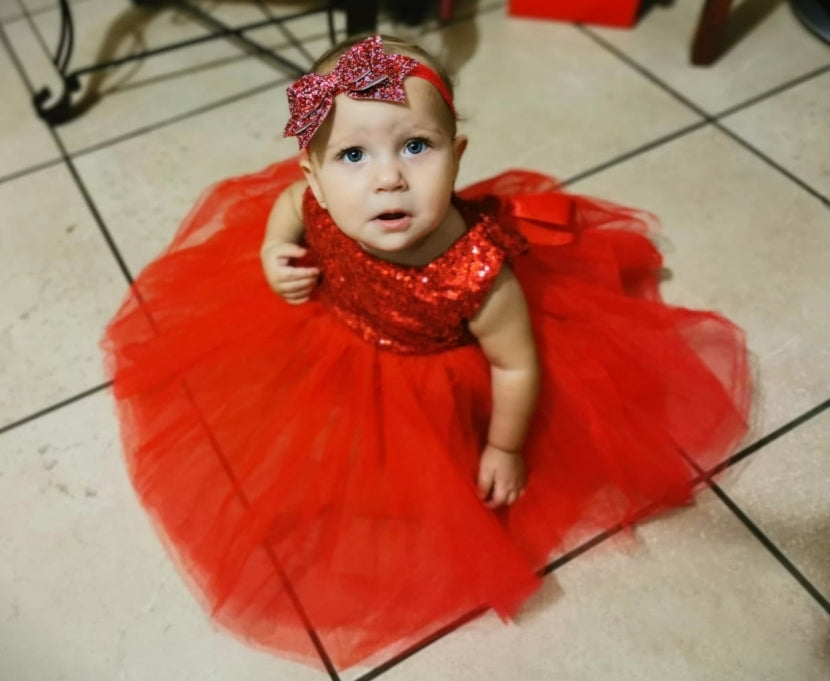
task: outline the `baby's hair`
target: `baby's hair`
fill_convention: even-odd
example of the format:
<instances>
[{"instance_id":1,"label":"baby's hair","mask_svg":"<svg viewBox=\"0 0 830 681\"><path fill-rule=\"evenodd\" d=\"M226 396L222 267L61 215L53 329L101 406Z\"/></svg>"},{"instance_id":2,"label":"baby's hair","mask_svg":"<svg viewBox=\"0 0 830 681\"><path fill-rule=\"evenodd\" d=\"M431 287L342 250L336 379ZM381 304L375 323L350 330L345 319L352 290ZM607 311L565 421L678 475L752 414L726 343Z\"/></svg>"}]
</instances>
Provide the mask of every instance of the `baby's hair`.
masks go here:
<instances>
[{"instance_id":1,"label":"baby's hair","mask_svg":"<svg viewBox=\"0 0 830 681\"><path fill-rule=\"evenodd\" d=\"M394 36L380 34L383 43L384 51L388 54L402 54L416 59L436 72L445 85L451 96L454 96L453 82L446 68L434 57L425 50L416 44ZM350 48L374 34L360 34L345 39L329 49L317 59L311 67L310 72L324 75L334 68L338 59ZM452 113L452 136L455 137L457 116Z\"/></svg>"}]
</instances>

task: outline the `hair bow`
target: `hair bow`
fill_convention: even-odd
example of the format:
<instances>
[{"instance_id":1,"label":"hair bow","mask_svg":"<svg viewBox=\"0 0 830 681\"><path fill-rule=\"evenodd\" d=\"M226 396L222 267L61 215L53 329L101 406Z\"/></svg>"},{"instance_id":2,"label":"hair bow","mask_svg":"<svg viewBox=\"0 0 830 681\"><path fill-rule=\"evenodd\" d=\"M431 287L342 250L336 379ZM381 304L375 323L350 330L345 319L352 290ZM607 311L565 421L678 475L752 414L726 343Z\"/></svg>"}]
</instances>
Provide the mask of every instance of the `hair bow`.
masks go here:
<instances>
[{"instance_id":1,"label":"hair bow","mask_svg":"<svg viewBox=\"0 0 830 681\"><path fill-rule=\"evenodd\" d=\"M355 99L387 101L402 103L406 102L403 80L421 65L417 60L400 54L386 54L383 49L381 36L373 36L356 44L341 56L330 73L323 75L313 73L305 75L287 89L290 117L283 136L297 136L301 150L306 147L317 130L330 112L336 94L344 93Z\"/></svg>"}]
</instances>

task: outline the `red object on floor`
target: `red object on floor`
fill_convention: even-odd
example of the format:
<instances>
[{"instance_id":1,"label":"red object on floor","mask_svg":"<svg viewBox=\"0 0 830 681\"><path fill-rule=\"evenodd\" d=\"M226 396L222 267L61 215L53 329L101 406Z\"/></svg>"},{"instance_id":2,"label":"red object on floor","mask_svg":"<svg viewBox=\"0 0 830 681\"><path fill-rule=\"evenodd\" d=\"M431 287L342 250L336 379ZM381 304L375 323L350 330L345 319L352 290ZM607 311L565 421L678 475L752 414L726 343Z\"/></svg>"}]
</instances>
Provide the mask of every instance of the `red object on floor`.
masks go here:
<instances>
[{"instance_id":1,"label":"red object on floor","mask_svg":"<svg viewBox=\"0 0 830 681\"><path fill-rule=\"evenodd\" d=\"M552 19L621 26L629 26L634 25L641 0L510 0L508 13L513 16L522 17Z\"/></svg>"}]
</instances>

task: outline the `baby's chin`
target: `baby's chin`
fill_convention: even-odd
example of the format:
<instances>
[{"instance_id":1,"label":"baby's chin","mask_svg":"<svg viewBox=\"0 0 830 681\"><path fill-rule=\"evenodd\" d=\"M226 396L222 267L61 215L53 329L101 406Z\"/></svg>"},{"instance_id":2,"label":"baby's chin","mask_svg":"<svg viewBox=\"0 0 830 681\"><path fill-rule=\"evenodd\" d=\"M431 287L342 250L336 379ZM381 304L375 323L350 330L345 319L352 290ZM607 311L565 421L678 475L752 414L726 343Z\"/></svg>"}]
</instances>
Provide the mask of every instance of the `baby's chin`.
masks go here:
<instances>
[{"instance_id":1,"label":"baby's chin","mask_svg":"<svg viewBox=\"0 0 830 681\"><path fill-rule=\"evenodd\" d=\"M432 233L422 236L414 241L407 240L405 237L401 237L400 243L396 243L394 239L386 239L381 243L369 243L358 240L356 241L364 251L381 259L389 261L394 263L406 265L422 265L426 263L414 262L413 259L417 260L419 254L430 237Z\"/></svg>"},{"instance_id":2,"label":"baby's chin","mask_svg":"<svg viewBox=\"0 0 830 681\"><path fill-rule=\"evenodd\" d=\"M403 255L417 247L423 242L423 239L416 244L407 243L398 245L385 243L386 244L369 243L357 240L357 242L363 250L374 255L381 257L386 256Z\"/></svg>"}]
</instances>

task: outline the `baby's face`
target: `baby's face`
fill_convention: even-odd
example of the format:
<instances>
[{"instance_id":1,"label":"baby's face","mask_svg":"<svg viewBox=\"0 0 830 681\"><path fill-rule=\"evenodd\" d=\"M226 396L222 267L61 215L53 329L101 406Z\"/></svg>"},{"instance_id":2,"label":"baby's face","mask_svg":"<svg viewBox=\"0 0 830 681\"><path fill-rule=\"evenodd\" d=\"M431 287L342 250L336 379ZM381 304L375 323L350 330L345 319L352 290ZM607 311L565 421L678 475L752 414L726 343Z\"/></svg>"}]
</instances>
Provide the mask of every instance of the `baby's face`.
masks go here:
<instances>
[{"instance_id":1,"label":"baby's face","mask_svg":"<svg viewBox=\"0 0 830 681\"><path fill-rule=\"evenodd\" d=\"M343 94L336 96L333 111L311 141L308 160L302 163L312 190L342 231L374 252L399 254L418 245L424 238L441 226L446 218L460 159L467 140L460 136L453 138L451 116L432 85L420 78L409 78L404 82L408 100L405 104L355 100Z\"/></svg>"}]
</instances>

